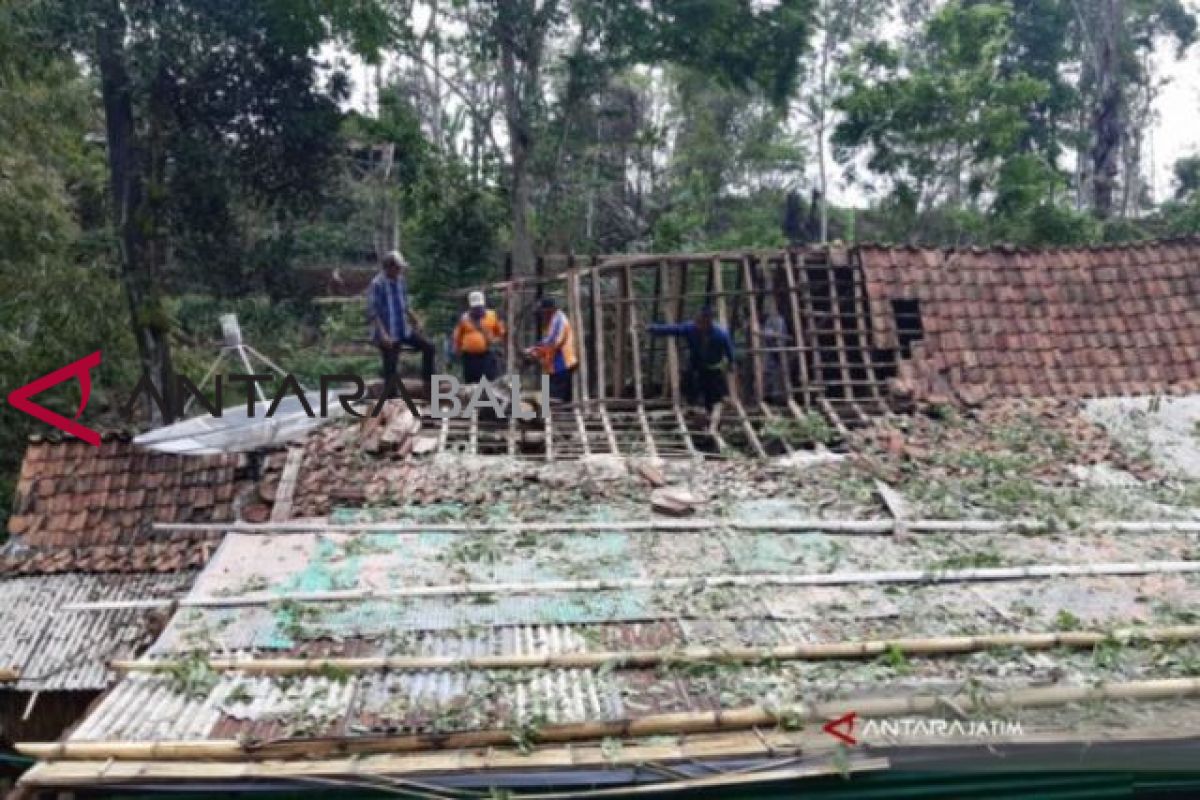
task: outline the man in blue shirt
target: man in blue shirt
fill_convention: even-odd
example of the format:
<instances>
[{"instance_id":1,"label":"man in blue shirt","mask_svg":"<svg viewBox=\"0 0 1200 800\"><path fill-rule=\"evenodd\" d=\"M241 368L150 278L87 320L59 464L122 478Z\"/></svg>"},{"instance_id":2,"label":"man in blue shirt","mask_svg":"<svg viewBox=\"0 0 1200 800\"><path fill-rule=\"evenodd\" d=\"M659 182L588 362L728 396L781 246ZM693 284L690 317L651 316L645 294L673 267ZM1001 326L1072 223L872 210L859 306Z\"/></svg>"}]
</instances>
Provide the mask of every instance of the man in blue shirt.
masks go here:
<instances>
[{"instance_id":1,"label":"man in blue shirt","mask_svg":"<svg viewBox=\"0 0 1200 800\"><path fill-rule=\"evenodd\" d=\"M650 324L647 331L652 335L681 337L686 340L689 352L689 363L684 375L684 390L689 402L695 403L701 400L708 411L724 398L727 385L726 373L733 363L735 355L732 340L726 329L714 323L712 308L706 305L698 313L693 321L677 324Z\"/></svg>"},{"instance_id":2,"label":"man in blue shirt","mask_svg":"<svg viewBox=\"0 0 1200 800\"><path fill-rule=\"evenodd\" d=\"M409 264L399 251L392 251L383 257L381 272L372 280L367 292L368 318L372 339L381 352L385 391L388 397L399 396L395 385L400 347L407 344L421 352L423 378L428 389L433 375L435 347L421 333L417 321L410 310L405 279Z\"/></svg>"}]
</instances>

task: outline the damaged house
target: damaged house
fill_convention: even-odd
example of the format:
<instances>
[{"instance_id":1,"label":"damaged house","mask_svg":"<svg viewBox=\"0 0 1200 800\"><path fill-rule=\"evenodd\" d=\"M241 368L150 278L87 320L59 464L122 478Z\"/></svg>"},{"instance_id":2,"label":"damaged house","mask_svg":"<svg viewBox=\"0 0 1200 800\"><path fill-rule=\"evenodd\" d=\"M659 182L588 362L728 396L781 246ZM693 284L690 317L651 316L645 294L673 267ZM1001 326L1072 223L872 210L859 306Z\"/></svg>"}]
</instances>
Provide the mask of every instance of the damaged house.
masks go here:
<instances>
[{"instance_id":1,"label":"damaged house","mask_svg":"<svg viewBox=\"0 0 1200 800\"><path fill-rule=\"evenodd\" d=\"M87 711L69 732L30 731L15 747L40 762L21 779L26 792L415 791L435 797L679 789L898 787L906 770L963 772L952 791L975 797L1000 792L994 774L1019 763L1073 765L1056 780L1081 796L1128 791L1129 771L1194 763L1200 714L1199 446L1179 439L1194 428L1200 364L1200 240L1089 249L952 251L874 246L602 258L541 279L507 282L491 290L515 335L505 355L510 372L533 335L532 311L541 295L561 297L579 336L578 400L530 424L480 417L414 421L396 400L382 418L331 421L270 459L253 485L233 457L168 463L122 446L135 487L86 488L122 526L94 541L100 525L60 481L87 477L82 469L42 466L44 452L70 448L78 464L94 457L84 445L33 443L25 463L6 574L59 557L72 591L34 602L78 626L54 628L95 677ZM707 420L681 401L676 342L644 338L647 321L684 319L710 303L743 352L722 412ZM131 564L120 590L91 589L75 552L103 546L113 553L94 563ZM133 623L129 646L89 651L87 630ZM178 465L169 500L144 482L166 463ZM32 669L29 655L13 661L16 694ZM116 553L137 548L162 555L124 562ZM1051 779L1027 779L1025 793L1049 792ZM777 315L784 337L763 336Z\"/></svg>"}]
</instances>

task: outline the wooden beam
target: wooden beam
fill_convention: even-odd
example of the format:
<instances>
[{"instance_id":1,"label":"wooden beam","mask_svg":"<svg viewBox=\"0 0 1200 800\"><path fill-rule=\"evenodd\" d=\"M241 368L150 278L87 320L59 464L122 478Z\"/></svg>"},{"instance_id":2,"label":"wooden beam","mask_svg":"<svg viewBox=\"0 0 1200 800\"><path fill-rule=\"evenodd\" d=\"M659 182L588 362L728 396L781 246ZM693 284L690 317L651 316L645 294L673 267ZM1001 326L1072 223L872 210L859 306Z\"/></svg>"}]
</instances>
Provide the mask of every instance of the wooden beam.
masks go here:
<instances>
[{"instance_id":1,"label":"wooden beam","mask_svg":"<svg viewBox=\"0 0 1200 800\"><path fill-rule=\"evenodd\" d=\"M645 414L644 401L645 403L640 355L639 324L636 304L629 305L629 330L631 346L631 361L634 380L638 417L645 437L646 451L651 458L658 458L657 445ZM630 266L626 266L623 271L624 287L625 296L634 297L634 290Z\"/></svg>"},{"instance_id":2,"label":"wooden beam","mask_svg":"<svg viewBox=\"0 0 1200 800\"><path fill-rule=\"evenodd\" d=\"M594 338L596 358L597 384L596 397L602 401L607 395L604 337L603 295L599 270L594 267L590 270L591 276L593 311Z\"/></svg>"},{"instance_id":3,"label":"wooden beam","mask_svg":"<svg viewBox=\"0 0 1200 800\"><path fill-rule=\"evenodd\" d=\"M567 275L567 289L570 312L574 320L572 326L575 333L575 341L577 350L578 366L576 376L580 391L574 396L581 397L586 404L590 397L588 363L587 328L580 298L579 285L580 281L579 270L572 268Z\"/></svg>"},{"instance_id":4,"label":"wooden beam","mask_svg":"<svg viewBox=\"0 0 1200 800\"><path fill-rule=\"evenodd\" d=\"M755 394L756 401L760 406L764 405L766 396L765 387L764 366L762 362L761 351L763 345L758 308L758 298L754 278L748 258L742 258L742 266L745 287L749 295L749 315L752 364Z\"/></svg>"},{"instance_id":5,"label":"wooden beam","mask_svg":"<svg viewBox=\"0 0 1200 800\"><path fill-rule=\"evenodd\" d=\"M304 458L304 446L293 446L288 448L287 457L281 476L271 513L270 520L274 522L284 521L290 518L293 499L297 480Z\"/></svg>"},{"instance_id":6,"label":"wooden beam","mask_svg":"<svg viewBox=\"0 0 1200 800\"><path fill-rule=\"evenodd\" d=\"M621 455L615 435L614 430L605 405L602 402L599 408L599 415L604 428L611 452L616 455Z\"/></svg>"},{"instance_id":7,"label":"wooden beam","mask_svg":"<svg viewBox=\"0 0 1200 800\"><path fill-rule=\"evenodd\" d=\"M790 250L785 250L780 266L786 283L793 325L794 344L799 348L805 347L805 334L800 304L796 277L793 273L794 253ZM812 394L817 388L817 381L809 375L803 349L796 352L802 395L802 402L806 410L810 407Z\"/></svg>"},{"instance_id":8,"label":"wooden beam","mask_svg":"<svg viewBox=\"0 0 1200 800\"><path fill-rule=\"evenodd\" d=\"M520 382L520 371L517 365L516 356L516 335L515 315L516 297L512 283L508 283L505 288L505 324L506 328L505 349L506 374L510 380ZM517 436L516 417L515 413L510 413L506 433L506 446L507 454L511 457L516 455L516 442ZM515 396L515 387L509 385L510 396ZM509 411L515 411L515 407Z\"/></svg>"},{"instance_id":9,"label":"wooden beam","mask_svg":"<svg viewBox=\"0 0 1200 800\"><path fill-rule=\"evenodd\" d=\"M591 452L590 443L585 423L584 418L579 407L577 405L573 410L582 447L585 456L590 456Z\"/></svg>"}]
</instances>

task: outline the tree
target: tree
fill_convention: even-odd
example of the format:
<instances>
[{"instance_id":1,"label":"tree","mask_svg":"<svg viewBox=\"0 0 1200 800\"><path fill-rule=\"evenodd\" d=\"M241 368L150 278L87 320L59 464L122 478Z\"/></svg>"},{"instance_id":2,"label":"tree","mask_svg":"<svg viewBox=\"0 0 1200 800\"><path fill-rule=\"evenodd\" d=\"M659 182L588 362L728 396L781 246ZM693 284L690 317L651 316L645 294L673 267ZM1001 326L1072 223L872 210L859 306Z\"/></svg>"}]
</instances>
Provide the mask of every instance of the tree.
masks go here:
<instances>
[{"instance_id":1,"label":"tree","mask_svg":"<svg viewBox=\"0 0 1200 800\"><path fill-rule=\"evenodd\" d=\"M174 381L169 336L170 322L163 303L171 259L191 256L193 270L208 267L230 248L232 187L245 199L281 211L312 203L337 146L338 102L346 93L346 81L334 73L323 87L314 55L329 36L348 36L367 50L383 38L385 20L372 3L342 4L328 0L275 0L259 3L188 3L181 0L149 0L137 3L120 0L62 0L48 5L46 42L63 42L92 65L99 77L104 114L112 214L119 245L121 276L142 368L169 401Z\"/></svg>"},{"instance_id":2,"label":"tree","mask_svg":"<svg viewBox=\"0 0 1200 800\"><path fill-rule=\"evenodd\" d=\"M815 52L805 63L805 80L799 103L801 116L811 128L809 136L814 145L817 170L817 186L820 193L820 242L828 240L829 160L829 138L834 125L835 104L845 90L844 73L856 48L872 38L886 19L891 0L818 0L813 22L815 33Z\"/></svg>"},{"instance_id":3,"label":"tree","mask_svg":"<svg viewBox=\"0 0 1200 800\"><path fill-rule=\"evenodd\" d=\"M799 56L806 43L811 0L784 0L766 7L749 0L700 0L639 2L635 0L465 0L446 12L464 31L460 45L477 71L496 75L508 158L507 187L510 203L510 231L514 268L519 274L532 271L535 236L536 181L533 170L541 147L557 122L568 126L577 118L571 109L579 109L621 71L635 64L695 66L736 87L754 86L777 102L783 102L794 89ZM550 76L567 75L554 92ZM409 50L405 54L427 62L426 54ZM410 48L414 37L408 35L401 43ZM462 99L469 92L455 91Z\"/></svg>"},{"instance_id":4,"label":"tree","mask_svg":"<svg viewBox=\"0 0 1200 800\"><path fill-rule=\"evenodd\" d=\"M1125 189L1120 210L1127 213L1129 204L1138 194L1142 126L1150 124L1149 108L1157 88L1149 57L1159 43L1173 40L1178 58L1196 40L1196 16L1178 0L1146 0L1140 3L1121 0L1071 0L1076 18L1076 35L1083 55L1080 90L1090 108L1089 117L1087 167L1090 172L1091 206L1096 217L1104 221L1113 214L1116 192L1123 177ZM1140 98L1140 109L1130 106Z\"/></svg>"},{"instance_id":5,"label":"tree","mask_svg":"<svg viewBox=\"0 0 1200 800\"><path fill-rule=\"evenodd\" d=\"M849 91L836 105L844 115L833 136L843 162L851 162L860 147L868 148L868 168L890 179L897 191L911 199L915 210L928 210L943 203L953 210L978 210L989 200L1014 197L1001 183L1006 176L1037 174L1044 188L1052 182L1052 166L1035 156L1022 155L1019 146L1027 134L1029 111L1048 96L1046 84L1018 70L1002 69L1002 58L1011 37L1011 9L1001 4L950 2L931 17L916 40L898 48L879 41L865 47L860 56L859 73L848 78ZM1011 161L1021 155L1019 167Z\"/></svg>"}]
</instances>

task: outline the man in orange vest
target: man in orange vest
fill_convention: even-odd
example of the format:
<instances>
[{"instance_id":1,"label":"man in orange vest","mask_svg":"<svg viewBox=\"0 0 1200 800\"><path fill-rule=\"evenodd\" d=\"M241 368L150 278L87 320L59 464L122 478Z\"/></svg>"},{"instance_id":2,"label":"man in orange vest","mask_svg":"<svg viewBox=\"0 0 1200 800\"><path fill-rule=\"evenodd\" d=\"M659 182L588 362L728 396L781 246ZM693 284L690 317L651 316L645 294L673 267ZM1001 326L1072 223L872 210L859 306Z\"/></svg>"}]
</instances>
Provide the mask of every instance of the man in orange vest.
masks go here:
<instances>
[{"instance_id":1,"label":"man in orange vest","mask_svg":"<svg viewBox=\"0 0 1200 800\"><path fill-rule=\"evenodd\" d=\"M540 304L541 322L540 329L542 338L532 347L525 351L527 356L535 359L540 363L543 373L549 376L550 397L569 404L573 397L573 373L577 365L577 358L572 327L565 313L560 310L552 297L544 297Z\"/></svg>"},{"instance_id":2,"label":"man in orange vest","mask_svg":"<svg viewBox=\"0 0 1200 800\"><path fill-rule=\"evenodd\" d=\"M452 344L454 353L462 357L465 384L477 384L483 378L494 382L499 375L497 362L493 349L494 345L503 340L507 332L495 311L487 308L484 294L480 291L471 291L468 297L469 308L461 317L454 331Z\"/></svg>"}]
</instances>

